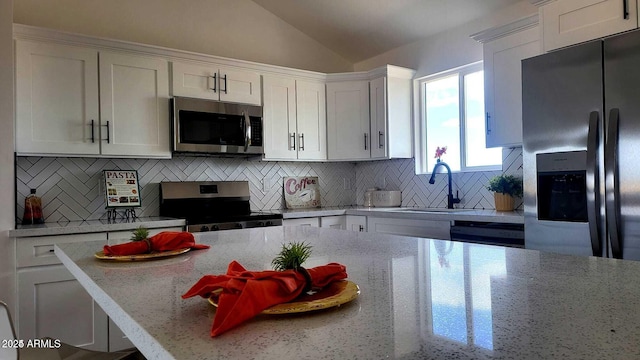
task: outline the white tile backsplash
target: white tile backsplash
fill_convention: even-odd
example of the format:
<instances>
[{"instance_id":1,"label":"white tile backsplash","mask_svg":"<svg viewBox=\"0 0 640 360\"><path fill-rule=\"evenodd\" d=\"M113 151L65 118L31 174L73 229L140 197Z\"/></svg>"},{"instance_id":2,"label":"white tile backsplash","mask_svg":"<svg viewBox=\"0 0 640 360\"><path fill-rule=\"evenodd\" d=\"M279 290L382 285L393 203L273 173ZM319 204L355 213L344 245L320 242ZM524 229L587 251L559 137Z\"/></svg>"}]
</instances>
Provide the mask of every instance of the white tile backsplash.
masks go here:
<instances>
[{"instance_id":1,"label":"white tile backsplash","mask_svg":"<svg viewBox=\"0 0 640 360\"><path fill-rule=\"evenodd\" d=\"M43 210L46 222L88 220L106 218L104 194L101 180L102 170L115 169L130 169L138 171L141 187L142 207L136 211L138 216L157 216L159 212L159 181L218 181L249 180L251 195L251 207L254 211L284 208L282 178L286 176L319 176L322 206L362 205L366 188L382 186L389 190L402 190L402 206L446 207L447 175L438 175L435 185L428 184L428 175L414 175L414 159L362 162L358 163L338 162L323 163L317 162L266 162L255 159L177 156L169 160L141 159L27 157L16 157L16 206L17 222L20 223L23 212L24 199L32 187L43 200ZM485 188L489 178L499 172L458 173L453 175L453 192L458 191L462 200L460 207L493 209L493 194ZM504 172L522 177L522 148L503 149ZM516 204L521 207L521 200Z\"/></svg>"}]
</instances>

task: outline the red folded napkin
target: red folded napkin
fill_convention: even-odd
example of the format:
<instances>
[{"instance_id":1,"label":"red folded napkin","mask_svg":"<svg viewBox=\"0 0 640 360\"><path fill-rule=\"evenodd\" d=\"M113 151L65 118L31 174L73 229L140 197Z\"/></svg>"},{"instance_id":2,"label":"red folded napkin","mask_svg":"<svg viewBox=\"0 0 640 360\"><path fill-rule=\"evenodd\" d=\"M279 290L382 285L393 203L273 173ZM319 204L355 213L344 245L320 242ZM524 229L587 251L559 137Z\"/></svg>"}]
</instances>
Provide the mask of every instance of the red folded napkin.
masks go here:
<instances>
[{"instance_id":1,"label":"red folded napkin","mask_svg":"<svg viewBox=\"0 0 640 360\"><path fill-rule=\"evenodd\" d=\"M196 249L207 249L211 246L200 244L196 244L193 234L186 232L175 232L165 231L157 234L147 239L140 241L135 241L111 246L105 245L103 249L104 254L108 256L113 256L132 255L175 250L187 248Z\"/></svg>"},{"instance_id":2,"label":"red folded napkin","mask_svg":"<svg viewBox=\"0 0 640 360\"><path fill-rule=\"evenodd\" d=\"M199 295L207 299L214 290L221 289L223 290L218 299L218 307L214 319L210 336L215 337L251 318L268 308L275 305L288 302L299 296L307 285L307 280L302 273L294 270L278 271L269 270L263 271L248 271L234 259L229 265L226 275L205 275L181 297L184 299ZM334 281L347 278L346 266L336 263L330 263L323 266L307 269L311 282L311 287L323 287Z\"/></svg>"}]
</instances>

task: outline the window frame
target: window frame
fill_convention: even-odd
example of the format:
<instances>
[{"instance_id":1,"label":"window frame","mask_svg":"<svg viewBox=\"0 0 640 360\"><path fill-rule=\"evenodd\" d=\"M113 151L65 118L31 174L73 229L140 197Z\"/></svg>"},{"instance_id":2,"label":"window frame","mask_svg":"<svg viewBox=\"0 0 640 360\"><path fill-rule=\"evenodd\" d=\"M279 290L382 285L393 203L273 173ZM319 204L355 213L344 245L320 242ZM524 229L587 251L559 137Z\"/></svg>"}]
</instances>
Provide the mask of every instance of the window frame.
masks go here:
<instances>
[{"instance_id":1,"label":"window frame","mask_svg":"<svg viewBox=\"0 0 640 360\"><path fill-rule=\"evenodd\" d=\"M460 170L451 171L455 173L470 172L493 171L502 170L502 162L498 165L472 166L467 166L466 161L467 148L466 137L466 124L467 126L464 79L465 75L479 71L484 71L482 61L478 61L470 64L458 67L430 75L414 79L414 102L415 106L414 129L416 130L414 135L415 153L415 174L431 174L432 169L427 168L429 156L426 141L426 115L425 84L429 82L445 78L455 74L458 74L459 98L460 144L461 149ZM486 145L486 134L482 134L485 138Z\"/></svg>"}]
</instances>

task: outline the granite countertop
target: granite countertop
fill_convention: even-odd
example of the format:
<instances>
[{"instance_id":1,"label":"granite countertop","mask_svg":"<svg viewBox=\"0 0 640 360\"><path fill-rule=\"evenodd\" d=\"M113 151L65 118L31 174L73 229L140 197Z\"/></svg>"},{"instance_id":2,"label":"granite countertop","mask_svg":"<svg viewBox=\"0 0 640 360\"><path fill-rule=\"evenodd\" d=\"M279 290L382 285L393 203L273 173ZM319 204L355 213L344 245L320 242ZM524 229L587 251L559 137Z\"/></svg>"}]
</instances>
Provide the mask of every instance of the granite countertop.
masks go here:
<instances>
[{"instance_id":1,"label":"granite countertop","mask_svg":"<svg viewBox=\"0 0 640 360\"><path fill-rule=\"evenodd\" d=\"M91 242L56 245L55 253L97 302L142 352L149 359L253 358L270 359L436 359L636 359L640 357L640 262L562 255L521 249L320 228L284 226L196 234L197 242L212 245L211 249L194 251L175 257L145 262L103 262L94 258L94 253L104 244ZM261 315L214 339L208 336L216 310L202 298L180 299L182 295L205 274L223 274L230 261L237 260L250 270L267 270L283 242L304 241L313 246L313 254L305 266L310 267L332 262L345 264L350 280L359 286L361 293L358 298L337 308L288 316Z\"/></svg>"},{"instance_id":2,"label":"granite countertop","mask_svg":"<svg viewBox=\"0 0 640 360\"><path fill-rule=\"evenodd\" d=\"M184 219L177 219L165 217L139 217L141 218L129 219L105 220L92 220L63 222L49 223L34 225L19 225L13 230L9 230L9 237L20 238L20 237L43 236L85 233L130 230L143 226L149 229L167 227L184 227L186 223Z\"/></svg>"},{"instance_id":3,"label":"granite countertop","mask_svg":"<svg viewBox=\"0 0 640 360\"><path fill-rule=\"evenodd\" d=\"M355 206L343 206L341 207L327 207L303 209L295 209L271 210L271 212L281 213L284 219L330 216L349 215L371 216L380 217L410 219L456 221L454 220L468 221L515 223L524 224L524 212L521 210L517 210L506 212L497 211L492 209L456 209L452 212L446 212L447 209L439 208L434 209L401 207L391 208L382 208ZM424 211L426 212L404 211L407 210L413 210L417 209L432 210L434 212Z\"/></svg>"}]
</instances>

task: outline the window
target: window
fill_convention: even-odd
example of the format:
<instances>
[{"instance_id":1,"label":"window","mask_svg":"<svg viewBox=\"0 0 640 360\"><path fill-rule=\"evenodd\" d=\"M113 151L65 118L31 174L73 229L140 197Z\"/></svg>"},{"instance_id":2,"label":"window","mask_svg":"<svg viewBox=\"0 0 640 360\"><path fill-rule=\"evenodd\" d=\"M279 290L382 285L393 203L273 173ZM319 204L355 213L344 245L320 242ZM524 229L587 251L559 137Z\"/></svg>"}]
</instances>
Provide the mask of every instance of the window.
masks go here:
<instances>
[{"instance_id":1,"label":"window","mask_svg":"<svg viewBox=\"0 0 640 360\"><path fill-rule=\"evenodd\" d=\"M450 167L452 171L470 171L501 170L502 154L501 148L486 148L485 135L484 87L482 63L475 63L467 66L419 79L421 114L416 128L419 132L417 143L421 145L417 152L416 161L416 173L430 173L437 162L435 156L437 147L446 147L446 153L441 157Z\"/></svg>"}]
</instances>

